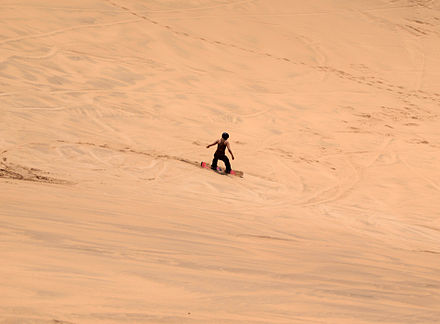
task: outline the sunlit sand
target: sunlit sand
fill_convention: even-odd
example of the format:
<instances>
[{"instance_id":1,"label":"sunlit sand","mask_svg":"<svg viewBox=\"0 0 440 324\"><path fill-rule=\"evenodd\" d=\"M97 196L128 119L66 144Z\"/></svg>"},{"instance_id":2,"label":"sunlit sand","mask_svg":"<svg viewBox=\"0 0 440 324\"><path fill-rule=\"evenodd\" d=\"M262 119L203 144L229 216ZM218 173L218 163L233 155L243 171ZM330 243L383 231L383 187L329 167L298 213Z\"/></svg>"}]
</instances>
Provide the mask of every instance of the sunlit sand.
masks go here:
<instances>
[{"instance_id":1,"label":"sunlit sand","mask_svg":"<svg viewBox=\"0 0 440 324\"><path fill-rule=\"evenodd\" d=\"M440 7L438 1L394 0L311 1L265 0L123 1L117 0L2 0L0 4L0 287L0 323L438 323L440 319ZM235 156L231 168L244 172L243 178L219 174L200 167L200 161L211 162L215 148L205 148L227 130L229 141Z\"/></svg>"}]
</instances>

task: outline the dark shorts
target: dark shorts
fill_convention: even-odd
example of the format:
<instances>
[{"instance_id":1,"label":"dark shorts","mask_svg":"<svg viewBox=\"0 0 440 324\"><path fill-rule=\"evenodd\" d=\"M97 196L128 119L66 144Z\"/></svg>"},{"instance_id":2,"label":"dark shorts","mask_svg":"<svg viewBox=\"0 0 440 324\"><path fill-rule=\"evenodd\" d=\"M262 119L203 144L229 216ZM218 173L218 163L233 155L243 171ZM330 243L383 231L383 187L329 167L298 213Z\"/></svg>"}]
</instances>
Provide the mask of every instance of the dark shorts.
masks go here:
<instances>
[{"instance_id":1,"label":"dark shorts","mask_svg":"<svg viewBox=\"0 0 440 324\"><path fill-rule=\"evenodd\" d=\"M226 155L222 155L214 154L214 157L211 166L212 169L216 169L217 168L217 164L218 160L220 160L224 162L226 168L225 172L228 173L230 173L231 169L231 166L228 158Z\"/></svg>"}]
</instances>

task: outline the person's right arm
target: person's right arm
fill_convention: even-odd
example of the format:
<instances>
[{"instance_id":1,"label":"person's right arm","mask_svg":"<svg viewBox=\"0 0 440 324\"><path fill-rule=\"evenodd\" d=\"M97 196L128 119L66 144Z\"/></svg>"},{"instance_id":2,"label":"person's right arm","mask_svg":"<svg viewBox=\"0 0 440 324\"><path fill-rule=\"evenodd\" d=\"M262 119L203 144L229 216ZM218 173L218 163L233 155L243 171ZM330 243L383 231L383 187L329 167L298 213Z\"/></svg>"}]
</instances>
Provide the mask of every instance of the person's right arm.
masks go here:
<instances>
[{"instance_id":1,"label":"person's right arm","mask_svg":"<svg viewBox=\"0 0 440 324\"><path fill-rule=\"evenodd\" d=\"M219 143L217 142L220 140L216 140L215 142L211 144L206 146L206 148L208 148Z\"/></svg>"}]
</instances>

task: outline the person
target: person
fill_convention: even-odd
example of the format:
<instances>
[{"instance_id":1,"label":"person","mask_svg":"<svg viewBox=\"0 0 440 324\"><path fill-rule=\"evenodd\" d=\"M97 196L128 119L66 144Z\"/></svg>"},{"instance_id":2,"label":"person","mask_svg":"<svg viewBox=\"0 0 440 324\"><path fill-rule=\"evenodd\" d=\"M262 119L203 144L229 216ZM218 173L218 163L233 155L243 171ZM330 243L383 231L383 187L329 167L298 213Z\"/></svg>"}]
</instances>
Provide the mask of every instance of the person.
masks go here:
<instances>
[{"instance_id":1,"label":"person","mask_svg":"<svg viewBox=\"0 0 440 324\"><path fill-rule=\"evenodd\" d=\"M218 160L222 160L224 163L226 168L225 172L230 174L231 170L231 166L228 158L225 153L226 148L228 148L229 153L231 154L232 160L234 160L234 156L230 148L230 145L228 141L229 135L228 133L224 132L223 131L221 139L216 140L215 142L211 144L206 146L206 148L208 148L217 144L217 149L215 153L214 152L214 157L211 165L211 169L216 170L217 166Z\"/></svg>"}]
</instances>

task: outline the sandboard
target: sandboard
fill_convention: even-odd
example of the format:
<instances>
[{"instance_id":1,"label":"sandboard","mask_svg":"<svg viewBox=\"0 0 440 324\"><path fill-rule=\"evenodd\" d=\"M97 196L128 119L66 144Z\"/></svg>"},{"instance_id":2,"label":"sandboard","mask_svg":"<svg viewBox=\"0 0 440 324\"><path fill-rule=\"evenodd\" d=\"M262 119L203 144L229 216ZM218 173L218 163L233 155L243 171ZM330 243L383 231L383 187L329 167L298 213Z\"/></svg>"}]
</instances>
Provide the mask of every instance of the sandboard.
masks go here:
<instances>
[{"instance_id":1,"label":"sandboard","mask_svg":"<svg viewBox=\"0 0 440 324\"><path fill-rule=\"evenodd\" d=\"M217 169L215 170L211 169L211 164L210 164L206 162L201 162L201 167L204 168L211 170L223 175L227 175L222 168L217 166ZM239 177L243 177L244 173L241 171L235 170L231 170L230 175L238 176Z\"/></svg>"}]
</instances>

